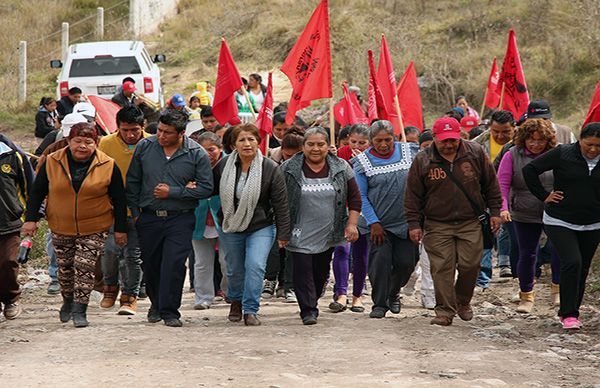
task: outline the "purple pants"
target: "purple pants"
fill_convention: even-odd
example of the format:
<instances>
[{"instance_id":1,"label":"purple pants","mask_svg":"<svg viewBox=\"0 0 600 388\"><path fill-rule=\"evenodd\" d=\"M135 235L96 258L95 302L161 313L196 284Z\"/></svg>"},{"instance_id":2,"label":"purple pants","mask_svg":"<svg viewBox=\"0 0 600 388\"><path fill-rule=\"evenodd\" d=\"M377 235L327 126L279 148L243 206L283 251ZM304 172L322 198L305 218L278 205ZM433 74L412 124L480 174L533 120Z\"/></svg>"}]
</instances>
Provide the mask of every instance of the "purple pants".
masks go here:
<instances>
[{"instance_id":1,"label":"purple pants","mask_svg":"<svg viewBox=\"0 0 600 388\"><path fill-rule=\"evenodd\" d=\"M532 292L534 285L534 281L536 262L536 254L540 236L543 229L543 224L539 223L525 223L513 221L519 247L519 257L517 265L517 272L519 280L520 288L522 292ZM559 258L555 248L552 245L551 252L552 283L559 284L560 266Z\"/></svg>"},{"instance_id":2,"label":"purple pants","mask_svg":"<svg viewBox=\"0 0 600 388\"><path fill-rule=\"evenodd\" d=\"M360 235L357 241L351 244L348 243L335 247L333 257L333 270L335 279L334 294L334 300L340 295L347 295L349 271L350 247L352 244L353 269L353 296L358 297L362 296L366 279L368 267L368 242L365 235Z\"/></svg>"}]
</instances>

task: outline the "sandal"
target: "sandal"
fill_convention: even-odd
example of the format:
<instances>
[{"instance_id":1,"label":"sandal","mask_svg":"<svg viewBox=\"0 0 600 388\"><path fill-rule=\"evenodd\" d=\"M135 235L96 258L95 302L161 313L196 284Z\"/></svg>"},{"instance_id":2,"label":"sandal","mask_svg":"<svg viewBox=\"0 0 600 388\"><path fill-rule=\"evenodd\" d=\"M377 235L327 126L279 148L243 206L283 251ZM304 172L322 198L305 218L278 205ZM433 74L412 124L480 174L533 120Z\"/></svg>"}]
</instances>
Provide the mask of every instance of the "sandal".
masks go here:
<instances>
[{"instance_id":1,"label":"sandal","mask_svg":"<svg viewBox=\"0 0 600 388\"><path fill-rule=\"evenodd\" d=\"M350 309L350 311L359 313L363 313L365 310L364 306L362 305L362 301L360 297L353 297L352 305Z\"/></svg>"},{"instance_id":2,"label":"sandal","mask_svg":"<svg viewBox=\"0 0 600 388\"><path fill-rule=\"evenodd\" d=\"M337 313L346 310L347 298L346 299L346 303L343 303L339 302L339 300L343 299L338 297L338 300L335 301L330 303L328 307L332 312Z\"/></svg>"}]
</instances>

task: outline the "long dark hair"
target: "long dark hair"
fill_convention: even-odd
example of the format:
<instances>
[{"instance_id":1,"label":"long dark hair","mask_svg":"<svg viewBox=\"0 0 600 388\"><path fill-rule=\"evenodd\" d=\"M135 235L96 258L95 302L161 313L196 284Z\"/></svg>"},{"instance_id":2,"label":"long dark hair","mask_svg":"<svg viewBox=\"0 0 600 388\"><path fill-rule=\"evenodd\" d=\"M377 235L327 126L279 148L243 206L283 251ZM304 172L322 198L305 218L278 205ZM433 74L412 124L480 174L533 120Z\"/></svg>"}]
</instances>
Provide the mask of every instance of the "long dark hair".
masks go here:
<instances>
[{"instance_id":1,"label":"long dark hair","mask_svg":"<svg viewBox=\"0 0 600 388\"><path fill-rule=\"evenodd\" d=\"M41 107L44 107L49 104L56 101L54 98L50 97L42 97L39 103L40 108Z\"/></svg>"},{"instance_id":2,"label":"long dark hair","mask_svg":"<svg viewBox=\"0 0 600 388\"><path fill-rule=\"evenodd\" d=\"M262 83L262 78L259 74L255 73L253 73L248 76L256 80L259 83L263 96L264 94L265 96L267 87ZM248 91L249 89L249 84L247 87Z\"/></svg>"}]
</instances>

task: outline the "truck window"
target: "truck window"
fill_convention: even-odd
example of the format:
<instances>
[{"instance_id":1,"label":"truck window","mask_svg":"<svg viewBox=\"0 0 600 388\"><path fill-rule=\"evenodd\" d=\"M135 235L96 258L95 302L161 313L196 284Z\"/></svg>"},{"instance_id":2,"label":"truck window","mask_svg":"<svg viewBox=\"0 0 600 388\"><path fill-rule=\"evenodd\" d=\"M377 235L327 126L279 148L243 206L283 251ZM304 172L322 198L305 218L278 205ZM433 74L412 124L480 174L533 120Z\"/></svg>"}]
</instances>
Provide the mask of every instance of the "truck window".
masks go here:
<instances>
[{"instance_id":1,"label":"truck window","mask_svg":"<svg viewBox=\"0 0 600 388\"><path fill-rule=\"evenodd\" d=\"M135 57L102 57L98 58L73 59L68 77L86 77L112 75L137 74L141 74L140 66Z\"/></svg>"}]
</instances>

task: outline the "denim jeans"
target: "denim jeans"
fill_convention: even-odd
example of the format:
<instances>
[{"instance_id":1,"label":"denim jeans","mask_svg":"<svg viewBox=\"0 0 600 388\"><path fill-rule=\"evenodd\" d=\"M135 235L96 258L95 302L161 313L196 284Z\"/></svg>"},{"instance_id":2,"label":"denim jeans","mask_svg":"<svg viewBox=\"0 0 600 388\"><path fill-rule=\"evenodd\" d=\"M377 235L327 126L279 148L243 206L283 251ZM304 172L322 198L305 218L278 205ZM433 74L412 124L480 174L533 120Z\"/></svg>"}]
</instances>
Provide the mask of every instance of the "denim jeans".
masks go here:
<instances>
[{"instance_id":1,"label":"denim jeans","mask_svg":"<svg viewBox=\"0 0 600 388\"><path fill-rule=\"evenodd\" d=\"M49 265L48 267L49 275L52 281L58 281L57 276L58 268L56 254L52 241L51 231L48 229L45 236L46 240L46 246L47 252L49 259Z\"/></svg>"},{"instance_id":2,"label":"denim jeans","mask_svg":"<svg viewBox=\"0 0 600 388\"><path fill-rule=\"evenodd\" d=\"M230 233L220 232L219 237L220 247L223 251L227 267L228 288L227 295L233 301L242 301L242 309L245 314L254 314L258 312L268 254L275 239L276 228L272 225L253 232Z\"/></svg>"},{"instance_id":3,"label":"denim jeans","mask_svg":"<svg viewBox=\"0 0 600 388\"><path fill-rule=\"evenodd\" d=\"M489 287L489 284L492 277L492 249L484 249L483 254L481 260L481 266L477 280L476 285L485 289Z\"/></svg>"},{"instance_id":4,"label":"denim jeans","mask_svg":"<svg viewBox=\"0 0 600 388\"><path fill-rule=\"evenodd\" d=\"M508 230L508 225L503 224L498 235L497 241L498 245L498 267L509 267L511 263L510 264L511 243L510 236Z\"/></svg>"},{"instance_id":5,"label":"denim jeans","mask_svg":"<svg viewBox=\"0 0 600 388\"><path fill-rule=\"evenodd\" d=\"M139 246L138 233L133 223L133 219L128 216L127 223L127 245L120 247L116 244L114 237L114 227L111 227L108 238L106 242L104 254L102 258L102 269L105 285L112 286L119 284L119 267L121 270L122 290L123 294L137 296L139 291L140 282L142 277L141 266L142 261L141 256L141 251ZM125 265L120 266L121 261Z\"/></svg>"}]
</instances>

